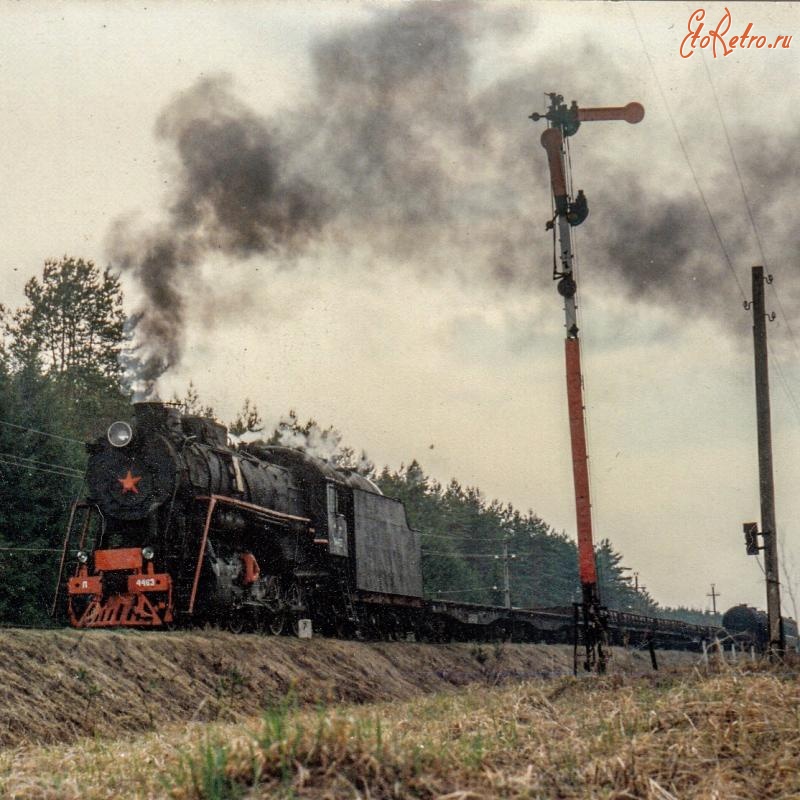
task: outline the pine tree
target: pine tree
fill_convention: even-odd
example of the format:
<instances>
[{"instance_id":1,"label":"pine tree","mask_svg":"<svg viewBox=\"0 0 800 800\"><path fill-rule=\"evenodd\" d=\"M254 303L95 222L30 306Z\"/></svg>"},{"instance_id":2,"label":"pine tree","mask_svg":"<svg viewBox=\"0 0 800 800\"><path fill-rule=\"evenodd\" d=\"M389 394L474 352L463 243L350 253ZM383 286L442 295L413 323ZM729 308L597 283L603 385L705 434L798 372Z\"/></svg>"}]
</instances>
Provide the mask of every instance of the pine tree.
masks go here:
<instances>
[{"instance_id":1,"label":"pine tree","mask_svg":"<svg viewBox=\"0 0 800 800\"><path fill-rule=\"evenodd\" d=\"M263 431L263 421L259 411L255 404L251 405L249 398L246 398L241 410L237 414L236 418L228 426L229 432L234 435L240 436L246 432L259 432Z\"/></svg>"},{"instance_id":2,"label":"pine tree","mask_svg":"<svg viewBox=\"0 0 800 800\"><path fill-rule=\"evenodd\" d=\"M0 618L8 622L44 622L53 592L60 545L71 502L82 493L82 476L85 465L84 441L104 431L111 420L128 414L128 400L119 387L122 372L118 361L123 345L122 295L118 280L108 269L101 273L91 262L67 257L45 263L41 279L34 277L25 285L26 304L12 314L5 310L0 315L0 542L0 568L5 579L0 586Z\"/></svg>"},{"instance_id":3,"label":"pine tree","mask_svg":"<svg viewBox=\"0 0 800 800\"><path fill-rule=\"evenodd\" d=\"M109 419L123 412L129 402L120 389L122 374L120 358L122 352L124 316L119 278L108 269L101 271L90 261L65 256L61 259L45 261L41 279L34 277L25 286L26 304L3 322L11 369L14 374L34 374L44 377L56 388L57 403L72 433L82 438L96 434Z\"/></svg>"},{"instance_id":4,"label":"pine tree","mask_svg":"<svg viewBox=\"0 0 800 800\"><path fill-rule=\"evenodd\" d=\"M203 404L200 398L200 393L191 379L187 387L185 395L181 397L175 392L170 402L179 406L182 414L188 415L205 417L213 419L216 418L213 407Z\"/></svg>"}]
</instances>

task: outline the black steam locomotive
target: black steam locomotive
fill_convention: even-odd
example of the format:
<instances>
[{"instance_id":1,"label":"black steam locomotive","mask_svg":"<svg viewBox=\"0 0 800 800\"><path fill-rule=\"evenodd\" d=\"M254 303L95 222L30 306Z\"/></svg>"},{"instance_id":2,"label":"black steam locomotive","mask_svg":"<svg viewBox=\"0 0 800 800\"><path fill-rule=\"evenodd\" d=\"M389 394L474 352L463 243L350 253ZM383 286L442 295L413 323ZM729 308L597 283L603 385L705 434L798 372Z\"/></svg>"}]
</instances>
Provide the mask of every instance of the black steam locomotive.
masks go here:
<instances>
[{"instance_id":1,"label":"black steam locomotive","mask_svg":"<svg viewBox=\"0 0 800 800\"><path fill-rule=\"evenodd\" d=\"M298 450L255 443L229 447L226 427L208 418L182 415L177 408L161 403L136 403L132 423L114 422L106 436L88 444L87 497L73 507L63 551L54 611L64 602L71 625L81 628L125 626L159 628L180 624L221 623L237 631L247 627L278 634L310 618L316 631L344 636L413 636L427 639L508 637L526 641L571 641L578 625L572 609L513 609L428 599L423 596L420 535L409 526L403 504L384 495L370 480L354 472L335 468ZM693 647L715 635L713 630L680 622L611 611L607 613L611 639L620 643L655 642L660 646Z\"/></svg>"},{"instance_id":2,"label":"black steam locomotive","mask_svg":"<svg viewBox=\"0 0 800 800\"><path fill-rule=\"evenodd\" d=\"M136 626L155 627L186 621L224 620L233 630L249 625L280 633L289 622L312 618L316 627L342 633L360 623L406 628L408 613L422 606L419 534L409 527L402 504L383 495L371 481L354 472L334 468L299 451L256 444L228 447L227 430L212 419L181 415L177 408L161 403L136 403L132 423L114 422L106 436L88 445L88 498L75 509L65 547L65 560L72 544L77 551L77 573L66 582L69 622L78 627ZM362 613L368 603L371 614Z\"/></svg>"},{"instance_id":3,"label":"black steam locomotive","mask_svg":"<svg viewBox=\"0 0 800 800\"><path fill-rule=\"evenodd\" d=\"M729 608L722 617L722 625L730 638L736 641L741 648L746 649L754 648L758 653L767 652L770 640L767 612L742 604ZM784 636L787 649L797 651L799 642L797 624L794 619L783 617Z\"/></svg>"}]
</instances>

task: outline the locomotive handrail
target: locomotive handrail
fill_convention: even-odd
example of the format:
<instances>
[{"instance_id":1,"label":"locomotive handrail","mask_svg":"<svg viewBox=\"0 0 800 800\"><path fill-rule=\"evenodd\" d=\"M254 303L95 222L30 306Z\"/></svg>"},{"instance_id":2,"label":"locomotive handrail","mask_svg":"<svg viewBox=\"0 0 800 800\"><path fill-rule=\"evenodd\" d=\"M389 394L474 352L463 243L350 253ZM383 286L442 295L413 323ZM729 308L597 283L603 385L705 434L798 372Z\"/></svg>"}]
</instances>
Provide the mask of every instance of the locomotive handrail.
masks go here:
<instances>
[{"instance_id":1,"label":"locomotive handrail","mask_svg":"<svg viewBox=\"0 0 800 800\"><path fill-rule=\"evenodd\" d=\"M293 515L280 512L252 503L221 495L213 494L209 496L199 496L195 497L195 501L215 501L215 503L222 503L232 505L238 507L273 518L307 524L311 522L310 518Z\"/></svg>"},{"instance_id":2,"label":"locomotive handrail","mask_svg":"<svg viewBox=\"0 0 800 800\"><path fill-rule=\"evenodd\" d=\"M78 509L87 509L88 511L81 534L81 540L79 544L79 548L83 547L86 532L88 529L92 509L96 510L100 516L102 524L101 537L105 531L105 519L97 505L84 500L75 500L72 505L66 529L64 539L58 574L55 589L53 603L50 612L50 618L54 617L58 607L58 603L61 585L69 545L69 541L75 519L75 514Z\"/></svg>"},{"instance_id":3,"label":"locomotive handrail","mask_svg":"<svg viewBox=\"0 0 800 800\"><path fill-rule=\"evenodd\" d=\"M273 520L308 524L312 521L308 518L278 512L252 503L216 494L208 496L198 496L194 499L199 502L207 501L209 505L206 514L190 597L187 611L189 615L193 613L200 576L213 512L218 504L225 504L230 505L254 512Z\"/></svg>"},{"instance_id":4,"label":"locomotive handrail","mask_svg":"<svg viewBox=\"0 0 800 800\"><path fill-rule=\"evenodd\" d=\"M69 539L77 507L86 505L85 501L75 501L71 507L68 522L65 533L57 580L55 588L53 604L50 611L50 617L55 616L57 608L60 589L66 558L69 543Z\"/></svg>"}]
</instances>

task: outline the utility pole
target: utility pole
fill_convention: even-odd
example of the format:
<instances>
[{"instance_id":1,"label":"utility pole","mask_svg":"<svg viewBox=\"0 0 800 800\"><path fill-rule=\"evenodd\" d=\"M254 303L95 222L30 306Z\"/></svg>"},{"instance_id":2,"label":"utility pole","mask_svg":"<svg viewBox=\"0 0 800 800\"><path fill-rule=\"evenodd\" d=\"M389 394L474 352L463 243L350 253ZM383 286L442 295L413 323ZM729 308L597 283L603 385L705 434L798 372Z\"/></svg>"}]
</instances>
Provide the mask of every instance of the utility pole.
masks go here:
<instances>
[{"instance_id":1,"label":"utility pole","mask_svg":"<svg viewBox=\"0 0 800 800\"><path fill-rule=\"evenodd\" d=\"M751 529L746 535L748 553L757 553L759 549L764 549L769 635L769 653L772 660L782 659L785 651L785 639L781 612L778 557L771 437L771 426L765 298L765 278L762 266L753 266L752 271L752 303L745 302L745 308L752 307L753 317L758 454L760 500L763 547L759 548L755 540L756 533ZM773 276L767 276L766 282L771 283Z\"/></svg>"},{"instance_id":2,"label":"utility pole","mask_svg":"<svg viewBox=\"0 0 800 800\"><path fill-rule=\"evenodd\" d=\"M715 591L715 585L713 582L711 585L711 592L705 596L712 598L712 605L713 613L715 614L717 613L716 602L716 598L722 596Z\"/></svg>"},{"instance_id":3,"label":"utility pole","mask_svg":"<svg viewBox=\"0 0 800 800\"><path fill-rule=\"evenodd\" d=\"M594 555L588 460L585 425L579 331L577 320L577 287L574 269L574 249L572 241L572 228L584 222L589 213L588 200L581 189L573 197L565 142L586 122L623 120L631 124L639 123L644 117L644 107L635 102L623 107L580 108L574 100L568 107L560 94L548 93L550 104L546 114L534 113L529 116L534 121L546 119L548 126L541 136L541 143L546 151L550 176L554 216L546 223L546 230L554 230L553 277L558 292L564 302L566 336L565 347L567 402L572 460L578 546L578 562L583 602L575 608L575 651L576 655L580 626L585 650L584 669L602 672L606 670L607 612L601 603Z\"/></svg>"},{"instance_id":4,"label":"utility pole","mask_svg":"<svg viewBox=\"0 0 800 800\"><path fill-rule=\"evenodd\" d=\"M634 571L634 589L636 596L636 613L642 614L646 611L644 599L645 586L639 584L639 573Z\"/></svg>"},{"instance_id":5,"label":"utility pole","mask_svg":"<svg viewBox=\"0 0 800 800\"><path fill-rule=\"evenodd\" d=\"M504 606L509 609L511 608L510 589L510 566L509 543L508 536L505 536L503 542L504 579Z\"/></svg>"}]
</instances>

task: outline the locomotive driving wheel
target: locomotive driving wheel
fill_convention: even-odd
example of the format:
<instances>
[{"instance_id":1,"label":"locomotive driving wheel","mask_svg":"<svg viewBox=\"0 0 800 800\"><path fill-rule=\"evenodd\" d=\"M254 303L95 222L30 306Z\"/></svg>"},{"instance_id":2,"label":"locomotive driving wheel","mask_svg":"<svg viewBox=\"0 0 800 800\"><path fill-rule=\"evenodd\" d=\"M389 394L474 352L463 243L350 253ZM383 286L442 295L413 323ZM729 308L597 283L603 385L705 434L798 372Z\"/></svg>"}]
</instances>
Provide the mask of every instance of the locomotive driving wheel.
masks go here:
<instances>
[{"instance_id":1,"label":"locomotive driving wheel","mask_svg":"<svg viewBox=\"0 0 800 800\"><path fill-rule=\"evenodd\" d=\"M279 576L269 575L261 578L251 590L251 595L257 603L254 614L255 620L255 627L258 633L263 634L280 635L284 630L286 623L284 592Z\"/></svg>"},{"instance_id":2,"label":"locomotive driving wheel","mask_svg":"<svg viewBox=\"0 0 800 800\"><path fill-rule=\"evenodd\" d=\"M273 585L274 596L270 597L269 609L263 617L263 627L273 635L277 636L285 633L290 626L296 636L299 631L299 620L307 610L304 593L300 584L295 580L280 587L276 580Z\"/></svg>"},{"instance_id":3,"label":"locomotive driving wheel","mask_svg":"<svg viewBox=\"0 0 800 800\"><path fill-rule=\"evenodd\" d=\"M226 620L226 626L230 632L237 634L242 633L245 627L245 619L243 609L239 608L234 608L229 613Z\"/></svg>"},{"instance_id":4,"label":"locomotive driving wheel","mask_svg":"<svg viewBox=\"0 0 800 800\"><path fill-rule=\"evenodd\" d=\"M282 608L270 614L267 623L267 628L272 635L277 636L281 635L283 633L286 626L286 610Z\"/></svg>"}]
</instances>

